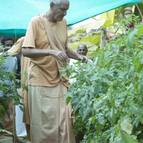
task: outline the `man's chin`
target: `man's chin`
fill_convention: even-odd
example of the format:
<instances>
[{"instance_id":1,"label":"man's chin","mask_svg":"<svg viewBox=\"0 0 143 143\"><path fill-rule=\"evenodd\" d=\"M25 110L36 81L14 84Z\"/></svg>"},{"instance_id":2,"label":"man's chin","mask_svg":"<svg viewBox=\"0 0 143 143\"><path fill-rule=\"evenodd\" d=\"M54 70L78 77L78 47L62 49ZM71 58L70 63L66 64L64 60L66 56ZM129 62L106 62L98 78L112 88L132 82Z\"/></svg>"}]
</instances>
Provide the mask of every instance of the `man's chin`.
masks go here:
<instances>
[{"instance_id":1,"label":"man's chin","mask_svg":"<svg viewBox=\"0 0 143 143\"><path fill-rule=\"evenodd\" d=\"M63 20L63 18L57 18L58 23L59 22Z\"/></svg>"}]
</instances>

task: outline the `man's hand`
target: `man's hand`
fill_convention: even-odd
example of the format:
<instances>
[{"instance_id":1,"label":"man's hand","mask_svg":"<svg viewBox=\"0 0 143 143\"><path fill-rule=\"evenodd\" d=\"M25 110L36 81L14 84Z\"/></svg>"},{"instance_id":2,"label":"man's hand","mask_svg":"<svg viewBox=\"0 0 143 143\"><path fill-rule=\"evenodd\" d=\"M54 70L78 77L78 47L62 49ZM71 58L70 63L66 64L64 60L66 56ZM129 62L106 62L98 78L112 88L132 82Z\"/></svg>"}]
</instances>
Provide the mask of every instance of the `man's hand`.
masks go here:
<instances>
[{"instance_id":1,"label":"man's hand","mask_svg":"<svg viewBox=\"0 0 143 143\"><path fill-rule=\"evenodd\" d=\"M66 51L69 58L82 61L82 62L86 62L87 64L88 58L86 56L82 55L79 54L75 52L68 48L65 48L68 50Z\"/></svg>"},{"instance_id":2,"label":"man's hand","mask_svg":"<svg viewBox=\"0 0 143 143\"><path fill-rule=\"evenodd\" d=\"M87 63L88 62L88 58L86 56L80 55L79 56L79 60L80 60L85 63Z\"/></svg>"},{"instance_id":3,"label":"man's hand","mask_svg":"<svg viewBox=\"0 0 143 143\"><path fill-rule=\"evenodd\" d=\"M53 51L51 55L52 55L56 58L63 62L67 62L69 59L65 52L59 51Z\"/></svg>"}]
</instances>

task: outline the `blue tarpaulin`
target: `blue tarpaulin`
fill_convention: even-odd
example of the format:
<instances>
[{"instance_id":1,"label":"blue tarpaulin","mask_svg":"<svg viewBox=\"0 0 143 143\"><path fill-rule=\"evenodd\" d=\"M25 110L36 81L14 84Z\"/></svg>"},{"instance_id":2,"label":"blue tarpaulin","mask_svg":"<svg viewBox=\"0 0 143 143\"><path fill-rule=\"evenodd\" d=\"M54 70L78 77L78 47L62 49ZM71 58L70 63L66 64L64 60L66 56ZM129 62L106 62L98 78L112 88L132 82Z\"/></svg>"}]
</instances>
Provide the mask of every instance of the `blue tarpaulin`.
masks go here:
<instances>
[{"instance_id":1,"label":"blue tarpaulin","mask_svg":"<svg viewBox=\"0 0 143 143\"><path fill-rule=\"evenodd\" d=\"M28 24L32 16L37 15L40 13L45 12L48 10L49 2L48 0L0 0L0 35L19 35L19 36L24 34ZM69 25L70 24L71 25L86 19L90 17L94 16L107 11L124 5L140 3L142 1L140 0L70 0L70 9L68 10L66 18Z\"/></svg>"}]
</instances>

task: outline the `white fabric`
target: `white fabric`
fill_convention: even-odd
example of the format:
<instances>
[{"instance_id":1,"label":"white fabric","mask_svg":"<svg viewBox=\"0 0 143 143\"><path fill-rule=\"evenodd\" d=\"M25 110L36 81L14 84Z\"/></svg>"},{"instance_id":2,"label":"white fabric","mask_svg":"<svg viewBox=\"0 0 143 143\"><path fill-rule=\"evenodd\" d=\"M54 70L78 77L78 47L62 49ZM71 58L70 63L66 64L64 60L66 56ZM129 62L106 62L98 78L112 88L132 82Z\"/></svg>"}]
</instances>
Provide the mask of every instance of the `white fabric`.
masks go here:
<instances>
[{"instance_id":1,"label":"white fabric","mask_svg":"<svg viewBox=\"0 0 143 143\"><path fill-rule=\"evenodd\" d=\"M23 122L23 111L21 110L19 105L17 105L15 106L16 116L16 132L17 136L22 137L26 136L27 135L25 125Z\"/></svg>"}]
</instances>

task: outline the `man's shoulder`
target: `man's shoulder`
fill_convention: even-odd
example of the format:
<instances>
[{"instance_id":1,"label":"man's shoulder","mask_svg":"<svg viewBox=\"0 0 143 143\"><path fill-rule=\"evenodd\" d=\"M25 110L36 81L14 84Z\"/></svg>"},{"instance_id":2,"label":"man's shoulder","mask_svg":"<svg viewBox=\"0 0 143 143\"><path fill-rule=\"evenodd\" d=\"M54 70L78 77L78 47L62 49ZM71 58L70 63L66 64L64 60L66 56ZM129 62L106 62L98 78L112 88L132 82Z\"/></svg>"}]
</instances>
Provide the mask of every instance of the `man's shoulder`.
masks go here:
<instances>
[{"instance_id":1,"label":"man's shoulder","mask_svg":"<svg viewBox=\"0 0 143 143\"><path fill-rule=\"evenodd\" d=\"M31 19L31 23L39 23L40 21L41 16L39 15L35 16L34 15Z\"/></svg>"},{"instance_id":2,"label":"man's shoulder","mask_svg":"<svg viewBox=\"0 0 143 143\"><path fill-rule=\"evenodd\" d=\"M35 25L39 25L41 22L41 15L36 15L38 16L33 16L31 19L30 23L33 25L34 24Z\"/></svg>"}]
</instances>

